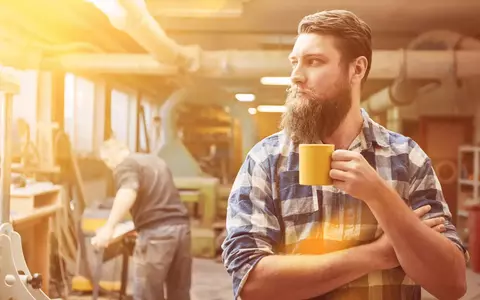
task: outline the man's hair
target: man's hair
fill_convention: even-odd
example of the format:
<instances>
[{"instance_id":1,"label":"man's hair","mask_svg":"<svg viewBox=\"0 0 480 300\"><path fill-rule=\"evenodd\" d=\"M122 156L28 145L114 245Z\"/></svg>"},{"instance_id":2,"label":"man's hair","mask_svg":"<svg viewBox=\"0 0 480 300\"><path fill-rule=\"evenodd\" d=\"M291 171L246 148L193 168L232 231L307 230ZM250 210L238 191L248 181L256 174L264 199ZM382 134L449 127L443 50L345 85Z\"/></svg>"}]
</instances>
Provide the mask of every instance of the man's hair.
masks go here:
<instances>
[{"instance_id":1,"label":"man's hair","mask_svg":"<svg viewBox=\"0 0 480 300\"><path fill-rule=\"evenodd\" d=\"M114 138L110 138L102 143L99 150L100 158L107 166L112 167L116 166L124 160L130 153L128 146L124 143Z\"/></svg>"},{"instance_id":2,"label":"man's hair","mask_svg":"<svg viewBox=\"0 0 480 300\"><path fill-rule=\"evenodd\" d=\"M365 82L370 71L372 59L371 30L369 26L352 12L344 10L328 10L305 16L300 22L298 28L298 34L307 33L314 33L334 36L338 42L337 46L342 56L342 62L349 62L358 57L363 56L367 58L368 64L363 80Z\"/></svg>"}]
</instances>

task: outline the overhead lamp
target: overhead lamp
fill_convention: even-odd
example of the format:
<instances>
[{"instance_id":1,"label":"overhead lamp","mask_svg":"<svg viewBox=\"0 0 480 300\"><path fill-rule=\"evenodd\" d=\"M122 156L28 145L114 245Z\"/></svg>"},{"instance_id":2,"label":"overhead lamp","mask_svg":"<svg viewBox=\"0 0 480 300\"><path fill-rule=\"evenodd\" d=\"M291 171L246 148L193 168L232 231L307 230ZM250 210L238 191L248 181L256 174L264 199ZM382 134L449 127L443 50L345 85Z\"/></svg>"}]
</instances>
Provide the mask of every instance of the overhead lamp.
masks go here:
<instances>
[{"instance_id":1,"label":"overhead lamp","mask_svg":"<svg viewBox=\"0 0 480 300\"><path fill-rule=\"evenodd\" d=\"M258 113L259 112L274 113L282 113L286 111L286 107L283 105L259 105L257 108Z\"/></svg>"},{"instance_id":2,"label":"overhead lamp","mask_svg":"<svg viewBox=\"0 0 480 300\"><path fill-rule=\"evenodd\" d=\"M255 100L255 95L253 94L245 94L239 93L235 95L236 99L241 102L251 102Z\"/></svg>"},{"instance_id":3,"label":"overhead lamp","mask_svg":"<svg viewBox=\"0 0 480 300\"><path fill-rule=\"evenodd\" d=\"M248 108L248 110L249 114L254 115L257 113L257 109L255 108Z\"/></svg>"},{"instance_id":4,"label":"overhead lamp","mask_svg":"<svg viewBox=\"0 0 480 300\"><path fill-rule=\"evenodd\" d=\"M261 84L266 85L287 85L287 86L291 85L291 78L289 77L262 77L260 80Z\"/></svg>"}]
</instances>

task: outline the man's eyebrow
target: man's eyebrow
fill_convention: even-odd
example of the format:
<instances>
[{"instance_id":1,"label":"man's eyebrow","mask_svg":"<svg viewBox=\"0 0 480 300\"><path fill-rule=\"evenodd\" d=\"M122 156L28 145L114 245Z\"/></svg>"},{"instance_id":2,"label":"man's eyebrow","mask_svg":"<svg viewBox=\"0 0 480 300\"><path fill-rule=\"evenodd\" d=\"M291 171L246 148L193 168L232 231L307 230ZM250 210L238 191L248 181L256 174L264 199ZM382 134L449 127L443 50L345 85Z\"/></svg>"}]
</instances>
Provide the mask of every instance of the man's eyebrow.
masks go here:
<instances>
[{"instance_id":1,"label":"man's eyebrow","mask_svg":"<svg viewBox=\"0 0 480 300\"><path fill-rule=\"evenodd\" d=\"M301 57L306 58L319 58L327 60L328 59L324 54L320 53L304 53L306 54L301 55ZM297 59L297 56L290 54L288 57L289 60L292 60Z\"/></svg>"}]
</instances>

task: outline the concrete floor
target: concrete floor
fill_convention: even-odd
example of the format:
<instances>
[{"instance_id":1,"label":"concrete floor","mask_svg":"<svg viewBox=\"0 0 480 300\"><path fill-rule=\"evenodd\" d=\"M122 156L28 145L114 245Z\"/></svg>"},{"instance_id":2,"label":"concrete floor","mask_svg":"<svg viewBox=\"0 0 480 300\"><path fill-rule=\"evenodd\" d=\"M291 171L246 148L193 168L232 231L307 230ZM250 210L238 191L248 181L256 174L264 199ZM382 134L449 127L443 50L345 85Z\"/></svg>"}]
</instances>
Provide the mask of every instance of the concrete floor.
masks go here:
<instances>
[{"instance_id":1,"label":"concrete floor","mask_svg":"<svg viewBox=\"0 0 480 300\"><path fill-rule=\"evenodd\" d=\"M191 300L232 300L231 281L222 264L213 260L199 259L195 259L193 266L192 289L192 296ZM468 290L466 295L461 300L480 300L480 274L473 273L470 269L467 272L467 278ZM84 300L91 299L91 296L73 296L68 298L70 300ZM422 300L432 300L436 299L425 291L422 292ZM102 300L111 300L108 298L102 298Z\"/></svg>"},{"instance_id":2,"label":"concrete floor","mask_svg":"<svg viewBox=\"0 0 480 300\"><path fill-rule=\"evenodd\" d=\"M209 260L195 260L194 265L192 296L192 300L229 300L233 299L231 292L231 281L222 264ZM467 282L468 288L467 293L461 300L480 300L480 274L476 274L469 269L467 271ZM422 294L422 300L431 300L435 298L423 289Z\"/></svg>"},{"instance_id":3,"label":"concrete floor","mask_svg":"<svg viewBox=\"0 0 480 300\"><path fill-rule=\"evenodd\" d=\"M213 260L205 259L194 259L193 266L191 300L228 300L233 299L231 280L222 264ZM92 296L69 296L67 300L83 300L92 299ZM102 297L97 300L104 300L117 299L112 297ZM118 268L115 270L118 272ZM126 289L130 291L130 288Z\"/></svg>"},{"instance_id":4,"label":"concrete floor","mask_svg":"<svg viewBox=\"0 0 480 300\"><path fill-rule=\"evenodd\" d=\"M231 281L222 264L209 260L195 260L194 265L192 296L192 300L231 300L233 299L231 291ZM461 300L480 300L480 274L476 274L469 269L467 271L467 293ZM431 300L437 299L424 290L423 289L422 294L422 300Z\"/></svg>"}]
</instances>

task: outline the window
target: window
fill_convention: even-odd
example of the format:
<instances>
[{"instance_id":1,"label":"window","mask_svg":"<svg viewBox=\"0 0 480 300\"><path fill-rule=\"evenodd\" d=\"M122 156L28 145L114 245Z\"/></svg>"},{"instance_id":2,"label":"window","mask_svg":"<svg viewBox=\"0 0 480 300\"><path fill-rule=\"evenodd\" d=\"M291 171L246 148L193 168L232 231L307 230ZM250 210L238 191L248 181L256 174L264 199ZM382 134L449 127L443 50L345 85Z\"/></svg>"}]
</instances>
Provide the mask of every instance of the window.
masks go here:
<instances>
[{"instance_id":1,"label":"window","mask_svg":"<svg viewBox=\"0 0 480 300\"><path fill-rule=\"evenodd\" d=\"M117 90L112 90L111 95L111 128L113 132L113 136L117 139L128 145L129 123L129 95L121 92Z\"/></svg>"},{"instance_id":2,"label":"window","mask_svg":"<svg viewBox=\"0 0 480 300\"><path fill-rule=\"evenodd\" d=\"M76 77L75 104L75 115L77 118L75 122L75 150L82 152L93 152L93 142L94 130L93 126L94 122L94 110L95 88L95 84L92 82L80 77Z\"/></svg>"},{"instance_id":3,"label":"window","mask_svg":"<svg viewBox=\"0 0 480 300\"><path fill-rule=\"evenodd\" d=\"M17 124L17 120L21 118L28 124L30 132L30 140L35 144L36 132L37 93L38 73L36 70L12 70L13 75L19 81L20 87L20 93L13 96L12 111L12 147L13 155L16 155L20 150L20 144L21 142ZM4 114L1 108L3 106L4 96L4 92L0 90L0 114ZM3 147L4 138L2 135L0 138L0 147Z\"/></svg>"},{"instance_id":4,"label":"window","mask_svg":"<svg viewBox=\"0 0 480 300\"><path fill-rule=\"evenodd\" d=\"M76 151L80 152L89 153L93 152L93 140L94 130L93 126L94 112L95 84L88 80L70 73L68 73L65 78L64 127L70 138L72 145Z\"/></svg>"},{"instance_id":5,"label":"window","mask_svg":"<svg viewBox=\"0 0 480 300\"><path fill-rule=\"evenodd\" d=\"M24 119L28 124L30 128L30 137L31 141L35 143L36 130L37 94L38 72L34 70L27 70L23 71L18 71L17 75L20 81L20 93L14 96L13 103L13 122L19 118Z\"/></svg>"},{"instance_id":6,"label":"window","mask_svg":"<svg viewBox=\"0 0 480 300\"><path fill-rule=\"evenodd\" d=\"M128 99L129 103L129 111L128 128L129 132L128 141L128 145L131 151L134 152L136 151L137 133L136 131L138 111L137 102L137 98L134 94L130 94Z\"/></svg>"}]
</instances>

